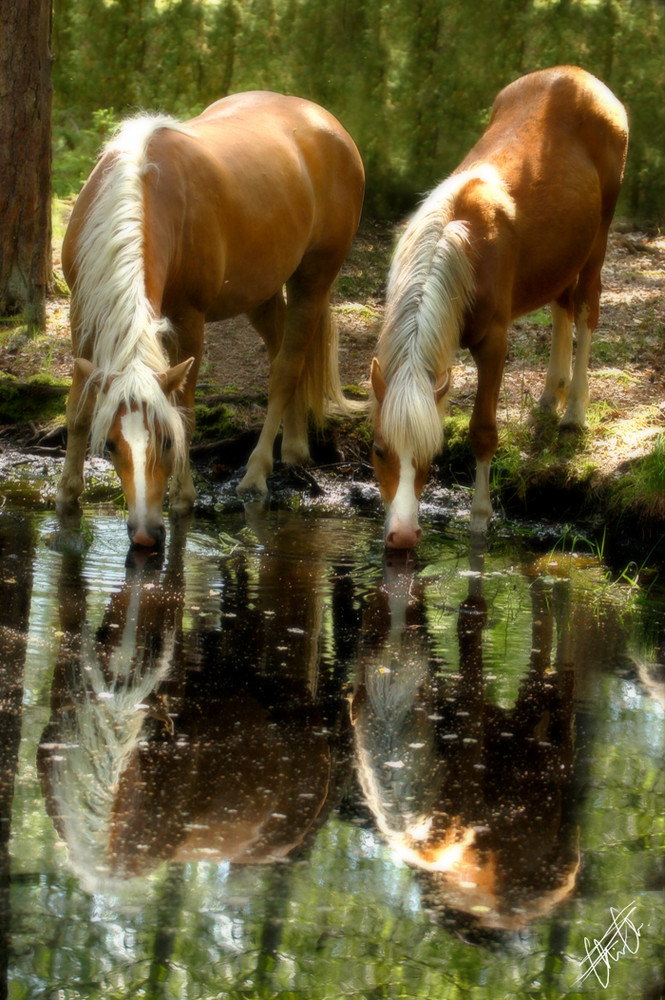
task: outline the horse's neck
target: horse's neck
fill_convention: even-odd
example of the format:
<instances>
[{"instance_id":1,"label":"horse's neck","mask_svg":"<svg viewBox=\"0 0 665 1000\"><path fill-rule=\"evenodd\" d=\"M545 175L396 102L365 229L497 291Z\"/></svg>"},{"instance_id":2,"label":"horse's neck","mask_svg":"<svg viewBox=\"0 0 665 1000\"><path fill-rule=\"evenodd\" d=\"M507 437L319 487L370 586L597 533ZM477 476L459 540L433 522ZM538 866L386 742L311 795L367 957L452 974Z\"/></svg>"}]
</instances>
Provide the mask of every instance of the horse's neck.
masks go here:
<instances>
[{"instance_id":1,"label":"horse's neck","mask_svg":"<svg viewBox=\"0 0 665 1000\"><path fill-rule=\"evenodd\" d=\"M386 321L379 355L385 375L389 380L393 371L405 364L428 371L435 380L450 366L459 343L464 314L472 299L475 282L475 275L469 257L469 232L466 224L450 218L451 208L446 204L440 212L434 204L430 211L418 213L400 242L390 274L387 300Z\"/></svg>"}]
</instances>

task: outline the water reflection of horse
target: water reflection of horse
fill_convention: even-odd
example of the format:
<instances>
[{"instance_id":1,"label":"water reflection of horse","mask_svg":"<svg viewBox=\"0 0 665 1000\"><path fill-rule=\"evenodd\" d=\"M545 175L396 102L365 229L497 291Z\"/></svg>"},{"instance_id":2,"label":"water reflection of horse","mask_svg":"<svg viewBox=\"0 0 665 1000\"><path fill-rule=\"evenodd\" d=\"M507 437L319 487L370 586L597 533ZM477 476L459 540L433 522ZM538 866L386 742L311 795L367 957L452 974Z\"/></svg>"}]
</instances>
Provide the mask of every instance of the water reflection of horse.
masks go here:
<instances>
[{"instance_id":1,"label":"water reflection of horse","mask_svg":"<svg viewBox=\"0 0 665 1000\"><path fill-rule=\"evenodd\" d=\"M400 857L420 873L424 904L444 920L482 931L515 931L546 914L573 891L579 864L575 825L570 818L573 747L573 666L570 660L565 584L551 586L537 579L532 586L533 618L533 651L514 706L507 710L491 703L484 690L482 636L487 614L480 573L470 576L469 593L458 613L459 676L448 679L434 670L418 580L412 572L397 571L377 593L365 624L360 671L352 703L356 764L363 794L380 830ZM557 618L557 649L552 670L553 618Z\"/></svg>"},{"instance_id":2,"label":"water reflection of horse","mask_svg":"<svg viewBox=\"0 0 665 1000\"><path fill-rule=\"evenodd\" d=\"M397 247L389 275L385 321L370 375L376 401L373 463L387 509L386 544L393 548L412 548L419 541L418 502L432 460L442 443L441 409L448 391L454 354L459 346L469 347L478 371L478 383L469 436L478 465L471 515L471 530L485 532L490 516L489 467L497 445L496 409L505 360L508 324L515 318L550 302L553 316L552 348L541 406L553 411L568 398L562 426L583 426L588 398L587 370L591 335L598 322L601 271L609 228L622 179L627 143L627 122L624 108L604 85L580 68L560 67L529 74L503 89L495 100L488 128L454 173L431 193L409 223ZM573 317L577 336L576 358L571 381Z\"/></svg>"},{"instance_id":3,"label":"water reflection of horse","mask_svg":"<svg viewBox=\"0 0 665 1000\"><path fill-rule=\"evenodd\" d=\"M127 499L129 536L135 544L151 546L164 540L162 504L171 473L170 506L177 514L190 510L195 499L187 447L193 430L194 391L203 347L204 323L246 313L265 342L271 363L268 409L263 429L239 489L265 492L275 436L283 417L282 459L291 463L308 459L307 412L321 418L326 397L343 402L337 368L336 340L329 312L330 289L351 244L359 221L364 185L362 162L351 138L332 116L307 100L260 92L227 97L184 124L160 115L127 121L103 154L76 202L63 244L63 270L72 291L71 318L75 365L67 412L67 453L57 495L58 510L64 514L75 504L83 488L83 464L89 433L94 449L108 448Z\"/></svg>"},{"instance_id":4,"label":"water reflection of horse","mask_svg":"<svg viewBox=\"0 0 665 1000\"><path fill-rule=\"evenodd\" d=\"M259 566L258 580L241 552L222 562L219 626L183 630L185 525L171 533L166 567L162 573L158 562L128 569L124 586L110 601L98 632L89 635L86 623L86 593L80 572L63 571L60 593L62 643L52 687L51 718L39 746L39 769L48 809L68 849L71 864L88 890L107 891L128 878L146 874L162 861L229 861L242 864L268 863L291 856L310 842L341 789L342 775L349 766L347 713L335 670L318 675L316 618L320 630L318 595L307 560L290 551ZM283 617L281 597L290 594Z\"/></svg>"}]
</instances>

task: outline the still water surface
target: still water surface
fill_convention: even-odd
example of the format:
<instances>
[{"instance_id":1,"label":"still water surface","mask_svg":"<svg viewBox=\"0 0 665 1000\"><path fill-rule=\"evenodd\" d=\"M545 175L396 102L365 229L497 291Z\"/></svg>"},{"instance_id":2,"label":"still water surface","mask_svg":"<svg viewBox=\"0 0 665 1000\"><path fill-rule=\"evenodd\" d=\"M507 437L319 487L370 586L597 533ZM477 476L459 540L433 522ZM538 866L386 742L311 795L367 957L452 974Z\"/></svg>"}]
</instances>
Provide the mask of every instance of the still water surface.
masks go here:
<instances>
[{"instance_id":1,"label":"still water surface","mask_svg":"<svg viewBox=\"0 0 665 1000\"><path fill-rule=\"evenodd\" d=\"M417 561L385 563L378 520L343 512L266 510L260 505L172 530L164 560L132 561L119 515L101 507L85 511L88 546L60 535L53 515L16 506L0 511L0 766L0 994L15 998L336 998L660 997L665 981L665 614L660 601L606 580L603 567L590 558L538 554L508 532L483 554L472 552L464 530L431 530ZM614 922L618 932L584 961Z\"/></svg>"}]
</instances>

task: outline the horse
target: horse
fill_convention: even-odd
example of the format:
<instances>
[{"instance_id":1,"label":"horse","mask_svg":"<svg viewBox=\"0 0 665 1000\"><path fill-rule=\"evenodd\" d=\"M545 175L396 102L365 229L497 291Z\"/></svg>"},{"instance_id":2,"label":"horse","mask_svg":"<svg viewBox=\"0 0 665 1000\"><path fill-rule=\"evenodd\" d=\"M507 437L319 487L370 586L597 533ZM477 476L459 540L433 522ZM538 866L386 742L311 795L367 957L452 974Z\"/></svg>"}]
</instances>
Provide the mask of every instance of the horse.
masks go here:
<instances>
[{"instance_id":1,"label":"horse","mask_svg":"<svg viewBox=\"0 0 665 1000\"><path fill-rule=\"evenodd\" d=\"M550 303L552 314L552 345L540 406L551 413L566 402L561 428L583 427L589 396L587 373L591 336L599 317L600 277L610 226L623 177L629 128L624 107L604 84L579 67L564 66L533 72L509 84L495 99L487 129L455 171L429 194L408 222L396 248L389 271L384 320L370 374L373 397L374 439L372 461L386 509L385 540L387 547L411 549L421 540L417 506L433 459L443 443L442 412L450 389L453 357L459 347L468 348L477 367L477 389L470 424L470 441L478 465L470 514L471 533L484 535L491 515L489 470L498 442L496 412L511 320ZM577 342L572 379L573 319Z\"/></svg>"},{"instance_id":2,"label":"horse","mask_svg":"<svg viewBox=\"0 0 665 1000\"><path fill-rule=\"evenodd\" d=\"M71 291L71 331L75 361L67 409L67 449L55 505L60 514L76 509L84 484L83 469L88 437L94 451L108 450L127 501L129 538L136 546L161 546L165 536L162 507L170 479L169 508L177 515L191 511L195 497L188 452L194 425L194 396L204 339L204 324L245 313L265 343L271 365L266 419L237 490L266 494L275 436L283 419L282 459L290 464L308 461L307 412L321 422L326 401L344 405L337 365L337 336L330 316L329 293L357 231L364 193L364 167L352 138L331 114L307 100L258 90L225 97L185 123L161 114L126 120L105 149L77 198L64 238L61 264Z\"/></svg>"}]
</instances>

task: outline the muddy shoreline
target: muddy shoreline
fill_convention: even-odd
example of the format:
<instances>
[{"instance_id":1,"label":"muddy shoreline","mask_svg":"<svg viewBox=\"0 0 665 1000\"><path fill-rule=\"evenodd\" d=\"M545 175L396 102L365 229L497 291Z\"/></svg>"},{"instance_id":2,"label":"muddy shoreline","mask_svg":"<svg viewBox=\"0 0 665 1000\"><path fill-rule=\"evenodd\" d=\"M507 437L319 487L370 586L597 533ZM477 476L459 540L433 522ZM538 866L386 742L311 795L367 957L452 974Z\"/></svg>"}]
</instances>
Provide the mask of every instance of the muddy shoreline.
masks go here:
<instances>
[{"instance_id":1,"label":"muddy shoreline","mask_svg":"<svg viewBox=\"0 0 665 1000\"><path fill-rule=\"evenodd\" d=\"M492 490L493 514L487 538L490 546L509 532L519 532L529 548L544 552L572 550L601 557L613 573L624 574L645 587L665 578L665 534L661 517L610 511L612 483L582 483L567 476L565 468L551 467L543 476L528 482L507 482ZM353 512L376 519L380 539L383 510L370 463L368 444L347 428L341 434L339 428L321 438L312 437L313 465L307 468L287 467L277 460L269 481L270 494L265 502L272 507L322 505L333 510ZM21 446L0 440L0 494L3 506L17 500L36 509L55 510L55 491L64 455L64 427L44 443ZM202 443L193 447L191 459L197 487L196 513L213 517L217 511L242 510L243 503L235 492L243 464L259 435L255 429L221 441ZM420 504L425 531L466 533L473 485L473 460L452 459L445 452L437 459ZM86 486L81 503L123 503L111 464L105 458L89 458L86 465Z\"/></svg>"}]
</instances>

